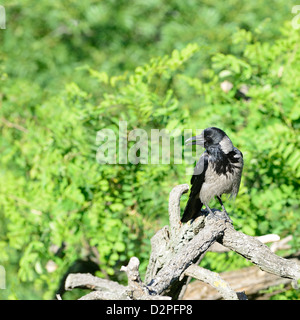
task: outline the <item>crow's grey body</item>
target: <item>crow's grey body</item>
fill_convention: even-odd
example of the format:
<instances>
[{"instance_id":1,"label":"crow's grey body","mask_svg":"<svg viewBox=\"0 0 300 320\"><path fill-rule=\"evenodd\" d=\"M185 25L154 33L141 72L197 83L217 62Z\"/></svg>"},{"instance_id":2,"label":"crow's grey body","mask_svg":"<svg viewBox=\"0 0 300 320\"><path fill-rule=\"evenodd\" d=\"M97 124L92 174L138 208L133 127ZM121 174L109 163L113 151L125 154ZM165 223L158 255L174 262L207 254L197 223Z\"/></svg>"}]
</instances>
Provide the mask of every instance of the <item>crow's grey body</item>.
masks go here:
<instances>
[{"instance_id":1,"label":"crow's grey body","mask_svg":"<svg viewBox=\"0 0 300 320\"><path fill-rule=\"evenodd\" d=\"M215 163L212 161L210 161L210 156L208 156L208 165L205 174L205 178L201 188L199 196L202 203L208 204L213 197L217 196L221 197L222 194L231 194L232 197L236 197L237 193L238 193L243 165L243 159L238 149L234 148L234 152L238 162L231 165L233 169L225 173L218 174L215 169Z\"/></svg>"},{"instance_id":2,"label":"crow's grey body","mask_svg":"<svg viewBox=\"0 0 300 320\"><path fill-rule=\"evenodd\" d=\"M194 170L194 174L191 180L192 185L189 199L182 218L182 222L185 222L193 218L201 209L204 204L209 211L211 211L208 205L212 198L217 197L225 212L226 212L221 199L222 194L231 194L231 197L235 197L238 192L240 184L243 165L243 155L238 149L234 147L231 141L223 131L217 128L209 128L205 130L204 129L202 137L193 137L196 145L198 140L203 144L206 150L200 158Z\"/></svg>"}]
</instances>

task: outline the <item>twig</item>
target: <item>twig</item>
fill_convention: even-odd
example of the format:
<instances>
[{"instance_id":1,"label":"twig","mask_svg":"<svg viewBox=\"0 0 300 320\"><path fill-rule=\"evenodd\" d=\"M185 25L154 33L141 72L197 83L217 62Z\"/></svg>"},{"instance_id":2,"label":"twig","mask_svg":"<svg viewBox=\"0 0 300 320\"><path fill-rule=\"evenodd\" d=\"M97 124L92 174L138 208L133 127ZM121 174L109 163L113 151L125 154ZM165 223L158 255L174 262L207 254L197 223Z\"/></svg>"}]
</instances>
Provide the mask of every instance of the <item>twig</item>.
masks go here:
<instances>
[{"instance_id":1,"label":"twig","mask_svg":"<svg viewBox=\"0 0 300 320\"><path fill-rule=\"evenodd\" d=\"M10 128L14 128L20 131L27 133L28 131L27 129L22 126L18 124L13 123L2 117L1 120L6 126Z\"/></svg>"},{"instance_id":2,"label":"twig","mask_svg":"<svg viewBox=\"0 0 300 320\"><path fill-rule=\"evenodd\" d=\"M210 285L216 289L225 300L241 300L240 298L244 297L243 298L242 300L245 300L245 296L243 296L240 292L239 295L232 289L228 283L221 278L219 274L211 271L207 269L194 265L192 265L186 269L184 273L186 275L202 281Z\"/></svg>"},{"instance_id":3,"label":"twig","mask_svg":"<svg viewBox=\"0 0 300 320\"><path fill-rule=\"evenodd\" d=\"M292 235L290 235L286 237L277 242L273 243L270 247L270 250L273 252L275 252L279 250L286 250L292 248L290 247L292 246L287 243L293 239Z\"/></svg>"}]
</instances>

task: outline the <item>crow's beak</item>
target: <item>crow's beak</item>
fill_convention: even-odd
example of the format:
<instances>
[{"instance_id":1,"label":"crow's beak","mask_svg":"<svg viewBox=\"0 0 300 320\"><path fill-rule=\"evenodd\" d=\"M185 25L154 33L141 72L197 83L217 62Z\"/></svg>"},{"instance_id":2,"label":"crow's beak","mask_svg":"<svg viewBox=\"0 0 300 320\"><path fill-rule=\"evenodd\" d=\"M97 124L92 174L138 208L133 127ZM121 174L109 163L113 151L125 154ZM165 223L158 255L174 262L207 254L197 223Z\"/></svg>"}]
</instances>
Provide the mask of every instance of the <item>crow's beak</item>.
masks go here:
<instances>
[{"instance_id":1,"label":"crow's beak","mask_svg":"<svg viewBox=\"0 0 300 320\"><path fill-rule=\"evenodd\" d=\"M185 143L187 145L199 145L203 147L204 147L204 135L203 133L197 136L192 137L186 140ZM189 143L186 143L190 141L193 141Z\"/></svg>"}]
</instances>

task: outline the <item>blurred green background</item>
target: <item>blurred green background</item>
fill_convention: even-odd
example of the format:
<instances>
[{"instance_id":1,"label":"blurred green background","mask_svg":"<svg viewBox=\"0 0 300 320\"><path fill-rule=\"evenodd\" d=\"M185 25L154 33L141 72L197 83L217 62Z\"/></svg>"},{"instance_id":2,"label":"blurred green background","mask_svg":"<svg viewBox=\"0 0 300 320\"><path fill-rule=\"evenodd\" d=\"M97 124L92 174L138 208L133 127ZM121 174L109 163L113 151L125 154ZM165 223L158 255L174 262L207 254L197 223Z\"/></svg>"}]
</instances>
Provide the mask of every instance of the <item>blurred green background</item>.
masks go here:
<instances>
[{"instance_id":1,"label":"blurred green background","mask_svg":"<svg viewBox=\"0 0 300 320\"><path fill-rule=\"evenodd\" d=\"M139 0L73 1L28 0L18 1L1 1L6 10L6 30L0 30L0 125L1 132L0 183L0 264L6 268L6 290L0 290L0 299L53 299L67 270L95 271L98 276L120 281L126 280L120 269L135 254L141 261L141 272L145 273L150 251L150 239L159 228L168 223L168 194L176 184L189 183L190 177L185 174L186 164L152 165L102 165L96 162L97 144L96 137L99 130L109 128L118 133L119 120L127 121L128 128L157 129L194 129L215 126L222 128L243 152L245 164L240 192L235 203L225 203L236 228L250 235L276 233L283 237L292 234L291 249L278 254L294 253L299 250L300 232L299 216L300 140L299 136L300 94L300 31L291 27L293 1L255 1ZM202 265L216 272L241 268L250 264L234 253L207 255ZM294 290L280 295L277 299L299 299L299 292ZM75 298L74 294L65 294L62 298ZM186 194L181 201L184 208Z\"/></svg>"}]
</instances>

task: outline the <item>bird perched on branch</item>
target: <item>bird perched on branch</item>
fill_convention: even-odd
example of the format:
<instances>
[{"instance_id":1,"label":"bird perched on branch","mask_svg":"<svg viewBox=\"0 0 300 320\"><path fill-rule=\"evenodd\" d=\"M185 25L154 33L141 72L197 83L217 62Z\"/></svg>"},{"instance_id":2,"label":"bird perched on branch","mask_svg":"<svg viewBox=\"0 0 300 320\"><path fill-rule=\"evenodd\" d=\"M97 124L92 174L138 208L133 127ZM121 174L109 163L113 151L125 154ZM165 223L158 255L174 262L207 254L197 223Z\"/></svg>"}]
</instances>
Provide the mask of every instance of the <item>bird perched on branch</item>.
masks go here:
<instances>
[{"instance_id":1,"label":"bird perched on branch","mask_svg":"<svg viewBox=\"0 0 300 320\"><path fill-rule=\"evenodd\" d=\"M206 129L199 135L186 140L186 142L193 141L187 145L201 145L206 149L197 163L191 181L191 189L188 201L181 220L182 222L186 222L195 217L200 211L204 203L208 211L212 213L208 203L216 196L222 208L223 212L227 215L229 221L231 221L221 199L222 194L231 194L231 197L235 197L238 193L240 184L243 166L243 156L241 151L234 147L231 141L224 131L215 127L211 127Z\"/></svg>"}]
</instances>

